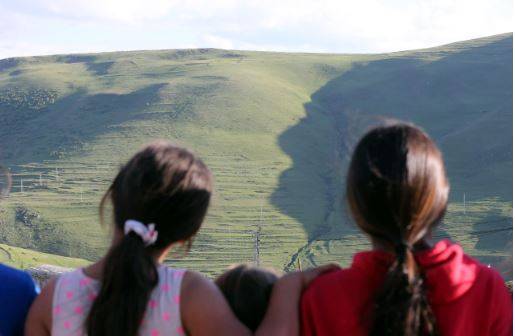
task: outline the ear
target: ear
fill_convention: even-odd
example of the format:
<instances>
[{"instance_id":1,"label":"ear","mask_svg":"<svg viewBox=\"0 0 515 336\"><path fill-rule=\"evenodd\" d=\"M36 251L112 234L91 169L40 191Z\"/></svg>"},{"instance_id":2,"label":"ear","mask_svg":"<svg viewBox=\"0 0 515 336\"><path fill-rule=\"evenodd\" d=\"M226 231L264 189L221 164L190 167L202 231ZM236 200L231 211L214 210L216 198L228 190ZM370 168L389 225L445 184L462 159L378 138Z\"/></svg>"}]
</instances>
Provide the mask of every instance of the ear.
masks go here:
<instances>
[{"instance_id":1,"label":"ear","mask_svg":"<svg viewBox=\"0 0 515 336\"><path fill-rule=\"evenodd\" d=\"M178 259L183 258L187 255L191 248L193 242L192 238L188 238L190 239L181 240L174 242L164 249L163 250L162 254L163 252L162 258L163 260L170 251L173 250L172 255L173 258Z\"/></svg>"},{"instance_id":2,"label":"ear","mask_svg":"<svg viewBox=\"0 0 515 336\"><path fill-rule=\"evenodd\" d=\"M188 253L191 248L193 243L193 239L192 237L184 240L177 241L175 244L179 245Z\"/></svg>"},{"instance_id":3,"label":"ear","mask_svg":"<svg viewBox=\"0 0 515 336\"><path fill-rule=\"evenodd\" d=\"M159 263L165 262L164 261L170 252L170 251L173 247L174 244L170 244L170 245L166 247L160 251L157 252L157 259Z\"/></svg>"}]
</instances>

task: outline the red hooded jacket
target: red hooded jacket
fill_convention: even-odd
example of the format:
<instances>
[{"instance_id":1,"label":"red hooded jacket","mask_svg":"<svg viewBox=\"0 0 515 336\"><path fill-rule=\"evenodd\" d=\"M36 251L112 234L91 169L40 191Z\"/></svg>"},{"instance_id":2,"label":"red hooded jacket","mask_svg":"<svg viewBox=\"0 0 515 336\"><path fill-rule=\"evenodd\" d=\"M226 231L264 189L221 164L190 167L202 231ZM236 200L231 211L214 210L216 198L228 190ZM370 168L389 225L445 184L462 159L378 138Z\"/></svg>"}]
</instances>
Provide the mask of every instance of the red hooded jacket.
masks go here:
<instances>
[{"instance_id":1,"label":"red hooded jacket","mask_svg":"<svg viewBox=\"0 0 515 336\"><path fill-rule=\"evenodd\" d=\"M442 335L460 335L475 336L494 335L499 336L512 335L512 298L499 274L466 255L459 245L443 240L436 244L432 249L416 253L415 258L425 274L428 298L436 318L438 331ZM323 275L316 279L304 293L301 302L301 335L368 335L374 303L374 295L381 285L393 258L387 251L370 251L356 254L350 268Z\"/></svg>"}]
</instances>

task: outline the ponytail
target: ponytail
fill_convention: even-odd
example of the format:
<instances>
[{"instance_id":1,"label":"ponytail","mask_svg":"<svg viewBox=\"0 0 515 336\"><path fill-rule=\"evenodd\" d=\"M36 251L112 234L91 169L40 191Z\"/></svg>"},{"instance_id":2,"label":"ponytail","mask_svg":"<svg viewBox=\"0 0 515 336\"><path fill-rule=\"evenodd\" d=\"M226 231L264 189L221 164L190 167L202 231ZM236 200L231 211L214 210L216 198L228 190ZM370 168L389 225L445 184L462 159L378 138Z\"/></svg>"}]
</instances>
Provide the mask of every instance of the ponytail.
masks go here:
<instances>
[{"instance_id":1,"label":"ponytail","mask_svg":"<svg viewBox=\"0 0 515 336\"><path fill-rule=\"evenodd\" d=\"M119 244L111 249L105 260L101 288L97 297L92 306L86 322L87 335L104 336L136 336L143 319L147 304L152 291L158 282L158 275L155 262L139 236L132 231L124 236Z\"/></svg>"},{"instance_id":2,"label":"ponytail","mask_svg":"<svg viewBox=\"0 0 515 336\"><path fill-rule=\"evenodd\" d=\"M382 288L376 298L376 302L373 325L370 334L372 336L389 335L404 336L425 335L438 335L436 325L436 321L429 305L425 291L425 285L424 278L416 262L411 245L404 243L399 243L396 247L396 259L390 268L387 274Z\"/></svg>"}]
</instances>

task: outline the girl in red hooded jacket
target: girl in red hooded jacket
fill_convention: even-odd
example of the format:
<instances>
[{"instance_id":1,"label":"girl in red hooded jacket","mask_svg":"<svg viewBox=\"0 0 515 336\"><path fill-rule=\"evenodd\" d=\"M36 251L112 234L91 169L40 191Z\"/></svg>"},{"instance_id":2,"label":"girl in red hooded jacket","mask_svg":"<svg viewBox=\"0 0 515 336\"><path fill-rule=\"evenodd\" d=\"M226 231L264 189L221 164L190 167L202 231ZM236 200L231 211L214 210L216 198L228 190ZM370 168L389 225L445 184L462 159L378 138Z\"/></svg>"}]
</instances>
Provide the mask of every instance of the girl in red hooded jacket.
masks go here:
<instances>
[{"instance_id":1,"label":"girl in red hooded jacket","mask_svg":"<svg viewBox=\"0 0 515 336\"><path fill-rule=\"evenodd\" d=\"M503 336L512 334L512 299L499 274L466 255L458 244L445 240L432 245L428 239L432 230L442 219L446 210L449 188L441 153L431 139L421 130L411 125L397 124L373 129L362 138L354 152L347 177L347 198L353 216L359 227L371 239L373 250L356 254L350 268L330 273L317 278L305 292L301 302L301 335L490 335Z\"/></svg>"}]
</instances>

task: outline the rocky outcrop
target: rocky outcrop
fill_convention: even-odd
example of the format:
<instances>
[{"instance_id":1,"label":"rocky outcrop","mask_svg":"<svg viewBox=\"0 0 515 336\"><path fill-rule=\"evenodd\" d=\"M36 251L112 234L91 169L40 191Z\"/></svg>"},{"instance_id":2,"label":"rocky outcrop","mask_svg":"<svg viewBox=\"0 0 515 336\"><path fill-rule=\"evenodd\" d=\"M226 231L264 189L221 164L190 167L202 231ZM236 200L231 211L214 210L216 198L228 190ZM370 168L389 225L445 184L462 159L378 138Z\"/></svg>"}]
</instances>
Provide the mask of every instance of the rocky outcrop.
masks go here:
<instances>
[{"instance_id":1,"label":"rocky outcrop","mask_svg":"<svg viewBox=\"0 0 515 336\"><path fill-rule=\"evenodd\" d=\"M39 265L41 266L32 267L26 270L41 287L50 279L61 274L73 270L70 268L68 268L50 265Z\"/></svg>"}]
</instances>

